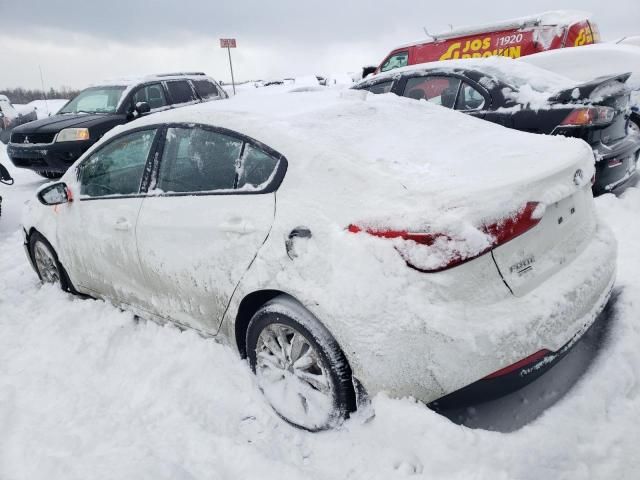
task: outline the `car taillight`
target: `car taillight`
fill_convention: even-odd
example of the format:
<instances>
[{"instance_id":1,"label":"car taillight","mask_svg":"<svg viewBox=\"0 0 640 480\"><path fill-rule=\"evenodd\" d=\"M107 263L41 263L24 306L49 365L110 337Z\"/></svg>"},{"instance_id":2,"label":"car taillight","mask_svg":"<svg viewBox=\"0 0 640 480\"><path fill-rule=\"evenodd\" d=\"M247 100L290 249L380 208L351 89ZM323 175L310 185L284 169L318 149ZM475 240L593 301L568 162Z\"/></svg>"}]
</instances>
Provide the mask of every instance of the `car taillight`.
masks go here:
<instances>
[{"instance_id":1,"label":"car taillight","mask_svg":"<svg viewBox=\"0 0 640 480\"><path fill-rule=\"evenodd\" d=\"M497 222L481 225L478 229L488 237L484 248L472 249L463 249L464 239L454 238L450 235L445 233L420 232L405 230L363 227L355 224L348 225L348 231L352 233L366 233L376 237L388 239L399 239L410 242L417 246L433 247L435 262L430 262L429 266L419 265L412 256L411 249L404 249L396 244L396 248L404 259L408 266L422 272L433 273L449 269L467 262L484 254L496 247L504 244L532 229L540 222L544 211L538 202L529 202L522 208Z\"/></svg>"},{"instance_id":2,"label":"car taillight","mask_svg":"<svg viewBox=\"0 0 640 480\"><path fill-rule=\"evenodd\" d=\"M563 126L587 126L602 125L611 123L615 115L615 111L613 108L602 106L598 106L596 107L588 107L578 108L571 111L561 124Z\"/></svg>"}]
</instances>

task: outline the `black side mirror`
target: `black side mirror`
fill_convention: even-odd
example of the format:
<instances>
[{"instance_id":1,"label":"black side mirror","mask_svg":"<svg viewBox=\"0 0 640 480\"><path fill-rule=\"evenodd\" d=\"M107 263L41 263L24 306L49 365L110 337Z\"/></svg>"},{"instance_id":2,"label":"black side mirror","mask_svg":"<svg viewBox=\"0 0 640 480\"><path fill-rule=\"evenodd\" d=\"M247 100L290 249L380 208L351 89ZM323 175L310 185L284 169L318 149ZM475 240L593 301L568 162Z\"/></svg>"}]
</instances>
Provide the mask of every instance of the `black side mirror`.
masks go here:
<instances>
[{"instance_id":1,"label":"black side mirror","mask_svg":"<svg viewBox=\"0 0 640 480\"><path fill-rule=\"evenodd\" d=\"M4 183L5 184L12 185L14 181L9 172L4 166L0 164L0 182Z\"/></svg>"},{"instance_id":2,"label":"black side mirror","mask_svg":"<svg viewBox=\"0 0 640 480\"><path fill-rule=\"evenodd\" d=\"M49 206L67 203L72 201L72 196L66 184L62 182L60 182L48 186L39 191L37 195L40 202Z\"/></svg>"},{"instance_id":3,"label":"black side mirror","mask_svg":"<svg viewBox=\"0 0 640 480\"><path fill-rule=\"evenodd\" d=\"M142 115L150 112L150 107L148 103L146 102L137 102L135 106L135 111L139 114L137 115Z\"/></svg>"}]
</instances>

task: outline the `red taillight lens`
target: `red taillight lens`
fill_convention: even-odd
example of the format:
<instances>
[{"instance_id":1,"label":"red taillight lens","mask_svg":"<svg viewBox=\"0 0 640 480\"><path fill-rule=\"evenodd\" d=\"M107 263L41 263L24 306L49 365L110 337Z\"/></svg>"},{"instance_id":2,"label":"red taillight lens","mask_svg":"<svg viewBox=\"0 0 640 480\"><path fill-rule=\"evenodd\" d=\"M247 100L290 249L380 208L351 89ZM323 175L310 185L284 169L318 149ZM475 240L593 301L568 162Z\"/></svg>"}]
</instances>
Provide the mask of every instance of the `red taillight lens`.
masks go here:
<instances>
[{"instance_id":1,"label":"red taillight lens","mask_svg":"<svg viewBox=\"0 0 640 480\"><path fill-rule=\"evenodd\" d=\"M370 228L364 229L356 225L352 224L348 228L349 232L354 233L365 232L371 235L378 237L391 239L398 238L405 240L410 240L422 245L432 245L438 237L443 237L448 238L442 234L431 234L405 231L403 230L382 230Z\"/></svg>"},{"instance_id":2,"label":"red taillight lens","mask_svg":"<svg viewBox=\"0 0 640 480\"><path fill-rule=\"evenodd\" d=\"M501 245L521 235L536 226L540 221L542 212L536 212L540 203L534 202L528 202L525 206L514 214L498 222L485 226L481 229L493 237L495 241L494 246Z\"/></svg>"},{"instance_id":3,"label":"red taillight lens","mask_svg":"<svg viewBox=\"0 0 640 480\"><path fill-rule=\"evenodd\" d=\"M615 110L609 107L600 106L596 107L590 107L578 108L570 112L560 125L564 126L585 126L602 125L611 123L615 115Z\"/></svg>"},{"instance_id":4,"label":"red taillight lens","mask_svg":"<svg viewBox=\"0 0 640 480\"><path fill-rule=\"evenodd\" d=\"M419 265L412 258L406 249L396 248L410 267L423 272L433 273L449 269L467 262L484 254L492 249L509 241L523 234L537 225L542 217L542 212L538 211L539 204L535 202L529 202L524 207L498 222L482 225L478 228L488 236L487 247L474 251L467 250L463 253L460 247L465 241L460 239L453 239L449 234L439 233L413 232L408 230L402 230L362 227L355 224L348 225L348 231L352 233L359 233L363 232L376 237L390 239L400 239L428 247L438 247L434 255L438 260L435 264L431 264L427 267Z\"/></svg>"}]
</instances>

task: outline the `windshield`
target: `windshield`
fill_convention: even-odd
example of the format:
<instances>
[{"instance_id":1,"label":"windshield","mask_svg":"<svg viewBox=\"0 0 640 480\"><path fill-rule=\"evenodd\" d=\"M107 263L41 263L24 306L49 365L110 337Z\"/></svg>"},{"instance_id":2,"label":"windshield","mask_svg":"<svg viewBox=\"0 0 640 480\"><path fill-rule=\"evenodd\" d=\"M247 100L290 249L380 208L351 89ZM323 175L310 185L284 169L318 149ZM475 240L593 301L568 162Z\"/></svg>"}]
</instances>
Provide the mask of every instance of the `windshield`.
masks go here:
<instances>
[{"instance_id":1,"label":"windshield","mask_svg":"<svg viewBox=\"0 0 640 480\"><path fill-rule=\"evenodd\" d=\"M89 88L83 91L58 112L62 114L69 113L112 113L116 111L118 105L123 92L126 87L122 86L112 86L108 87L95 87Z\"/></svg>"}]
</instances>

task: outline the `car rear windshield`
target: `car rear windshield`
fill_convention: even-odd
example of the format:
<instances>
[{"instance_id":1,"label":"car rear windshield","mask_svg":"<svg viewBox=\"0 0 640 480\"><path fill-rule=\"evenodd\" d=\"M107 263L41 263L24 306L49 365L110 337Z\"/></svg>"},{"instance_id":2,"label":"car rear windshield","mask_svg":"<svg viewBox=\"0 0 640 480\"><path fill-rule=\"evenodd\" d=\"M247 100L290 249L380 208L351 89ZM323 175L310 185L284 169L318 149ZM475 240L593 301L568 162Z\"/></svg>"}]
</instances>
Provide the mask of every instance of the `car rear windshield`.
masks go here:
<instances>
[{"instance_id":1,"label":"car rear windshield","mask_svg":"<svg viewBox=\"0 0 640 480\"><path fill-rule=\"evenodd\" d=\"M124 86L111 86L107 87L95 87L89 88L83 91L58 112L62 114L69 113L114 113L119 105L122 94L126 87Z\"/></svg>"},{"instance_id":2,"label":"car rear windshield","mask_svg":"<svg viewBox=\"0 0 640 480\"><path fill-rule=\"evenodd\" d=\"M568 78L523 62L514 61L513 64L503 65L499 67L492 65L482 65L482 72L489 75L500 79L517 90L527 86L537 92L544 93L550 93L559 91L576 85L576 82Z\"/></svg>"}]
</instances>

